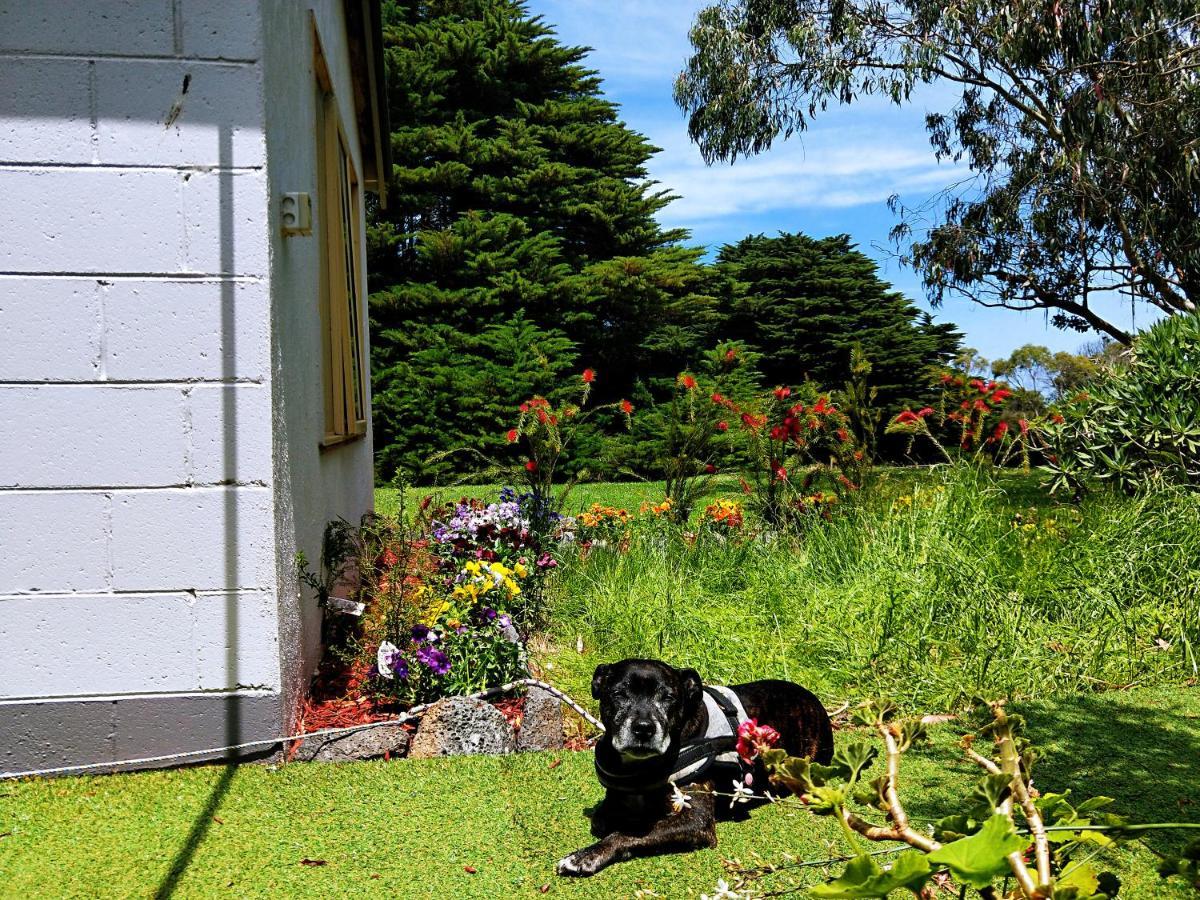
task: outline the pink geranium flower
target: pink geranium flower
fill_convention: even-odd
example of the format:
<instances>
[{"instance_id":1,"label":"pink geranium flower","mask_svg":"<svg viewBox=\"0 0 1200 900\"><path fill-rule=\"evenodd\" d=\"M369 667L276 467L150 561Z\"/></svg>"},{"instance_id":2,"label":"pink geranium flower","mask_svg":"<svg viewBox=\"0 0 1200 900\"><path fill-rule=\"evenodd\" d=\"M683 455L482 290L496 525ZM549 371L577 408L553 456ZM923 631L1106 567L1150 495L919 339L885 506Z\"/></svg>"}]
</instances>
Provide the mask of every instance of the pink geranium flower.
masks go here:
<instances>
[{"instance_id":1,"label":"pink geranium flower","mask_svg":"<svg viewBox=\"0 0 1200 900\"><path fill-rule=\"evenodd\" d=\"M775 746L779 743L781 737L778 731L769 725L759 725L756 719L751 718L741 723L738 728L737 752L742 761L748 765L763 751Z\"/></svg>"}]
</instances>

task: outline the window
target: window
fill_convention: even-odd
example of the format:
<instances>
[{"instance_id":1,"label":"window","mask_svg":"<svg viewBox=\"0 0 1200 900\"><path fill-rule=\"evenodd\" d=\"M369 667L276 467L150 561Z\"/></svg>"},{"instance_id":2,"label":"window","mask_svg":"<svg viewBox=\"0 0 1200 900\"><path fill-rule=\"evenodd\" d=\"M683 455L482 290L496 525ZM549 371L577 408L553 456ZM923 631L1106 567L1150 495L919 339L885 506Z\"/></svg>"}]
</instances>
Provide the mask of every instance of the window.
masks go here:
<instances>
[{"instance_id":1,"label":"window","mask_svg":"<svg viewBox=\"0 0 1200 900\"><path fill-rule=\"evenodd\" d=\"M360 226L360 183L340 124L336 99L318 44L316 52L318 173L317 206L322 253L322 272L320 297L323 338L324 422L324 444L331 445L366 434L367 424L364 346L362 335L364 280Z\"/></svg>"}]
</instances>

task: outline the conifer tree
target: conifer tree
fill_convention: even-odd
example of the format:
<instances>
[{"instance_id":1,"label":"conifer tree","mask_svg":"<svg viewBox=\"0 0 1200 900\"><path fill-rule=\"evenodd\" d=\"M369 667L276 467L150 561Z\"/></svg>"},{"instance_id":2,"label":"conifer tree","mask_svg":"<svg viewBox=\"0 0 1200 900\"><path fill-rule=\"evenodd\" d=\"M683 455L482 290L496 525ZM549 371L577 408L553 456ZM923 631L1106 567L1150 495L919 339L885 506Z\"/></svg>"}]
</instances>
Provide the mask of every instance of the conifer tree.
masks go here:
<instances>
[{"instance_id":1,"label":"conifer tree","mask_svg":"<svg viewBox=\"0 0 1200 900\"><path fill-rule=\"evenodd\" d=\"M730 315L727 337L743 340L761 353L759 365L767 385L784 385L809 380L830 389L852 381L851 354L856 344L871 364L870 387L877 391L876 403L885 409L927 397L929 368L947 363L957 350L962 335L951 325L937 323L879 278L875 262L854 248L848 235L815 239L802 234L781 233L778 237L751 236L721 249L717 265L736 287L727 299Z\"/></svg>"},{"instance_id":2,"label":"conifer tree","mask_svg":"<svg viewBox=\"0 0 1200 900\"><path fill-rule=\"evenodd\" d=\"M476 400L468 395L488 372L493 397L516 395L520 378L495 369L496 350L485 337L494 323L522 322L509 337L530 342L518 352L543 356L548 372L592 365L602 373L596 387L601 401L629 395L636 373L648 365L668 370L679 364L663 354L693 354L711 343L713 300L698 253L678 246L685 232L660 228L654 217L671 199L648 182L645 163L657 149L619 120L617 107L602 96L598 76L583 65L586 50L559 44L549 27L514 0L390 0L383 5L394 167L386 210L373 209L369 232L375 431L381 474L388 477L401 464L432 476L427 461L434 452L460 446L499 451L499 435L482 435ZM438 422L419 421L436 406Z\"/></svg>"}]
</instances>

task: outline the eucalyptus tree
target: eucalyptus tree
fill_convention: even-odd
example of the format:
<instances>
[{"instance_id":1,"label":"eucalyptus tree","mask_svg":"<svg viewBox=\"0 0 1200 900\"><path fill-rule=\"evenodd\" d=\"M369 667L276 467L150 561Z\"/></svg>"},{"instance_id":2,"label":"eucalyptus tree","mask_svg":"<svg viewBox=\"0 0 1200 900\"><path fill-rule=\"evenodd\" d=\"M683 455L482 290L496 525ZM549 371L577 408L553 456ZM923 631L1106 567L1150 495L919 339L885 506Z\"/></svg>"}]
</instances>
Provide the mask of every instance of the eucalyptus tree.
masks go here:
<instances>
[{"instance_id":1,"label":"eucalyptus tree","mask_svg":"<svg viewBox=\"0 0 1200 900\"><path fill-rule=\"evenodd\" d=\"M690 34L695 51L676 83L676 101L689 116L689 131L709 162L762 152L778 137L797 133L831 104L849 104L873 94L903 105L921 84L950 85L953 101L925 118L930 140L938 159L966 160L971 176L915 210L892 200L901 220L892 233L936 304L956 293L988 306L1046 310L1055 326L1083 331L1094 329L1126 344L1131 336L1097 310L1096 298L1119 293L1172 314L1196 311L1200 293L1200 9L1193 0L726 0L702 10Z\"/></svg>"}]
</instances>

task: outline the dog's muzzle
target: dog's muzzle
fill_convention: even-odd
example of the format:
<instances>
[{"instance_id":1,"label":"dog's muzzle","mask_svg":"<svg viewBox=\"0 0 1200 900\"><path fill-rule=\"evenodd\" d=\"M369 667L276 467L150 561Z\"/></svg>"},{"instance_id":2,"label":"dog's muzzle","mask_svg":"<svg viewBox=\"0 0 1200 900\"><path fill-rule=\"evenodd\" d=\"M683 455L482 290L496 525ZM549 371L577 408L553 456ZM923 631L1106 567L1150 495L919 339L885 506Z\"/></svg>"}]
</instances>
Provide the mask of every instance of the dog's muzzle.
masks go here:
<instances>
[{"instance_id":1,"label":"dog's muzzle","mask_svg":"<svg viewBox=\"0 0 1200 900\"><path fill-rule=\"evenodd\" d=\"M664 754L669 747L670 738L664 723L656 717L635 715L624 717L612 738L612 748L624 757L635 760L647 759Z\"/></svg>"}]
</instances>

